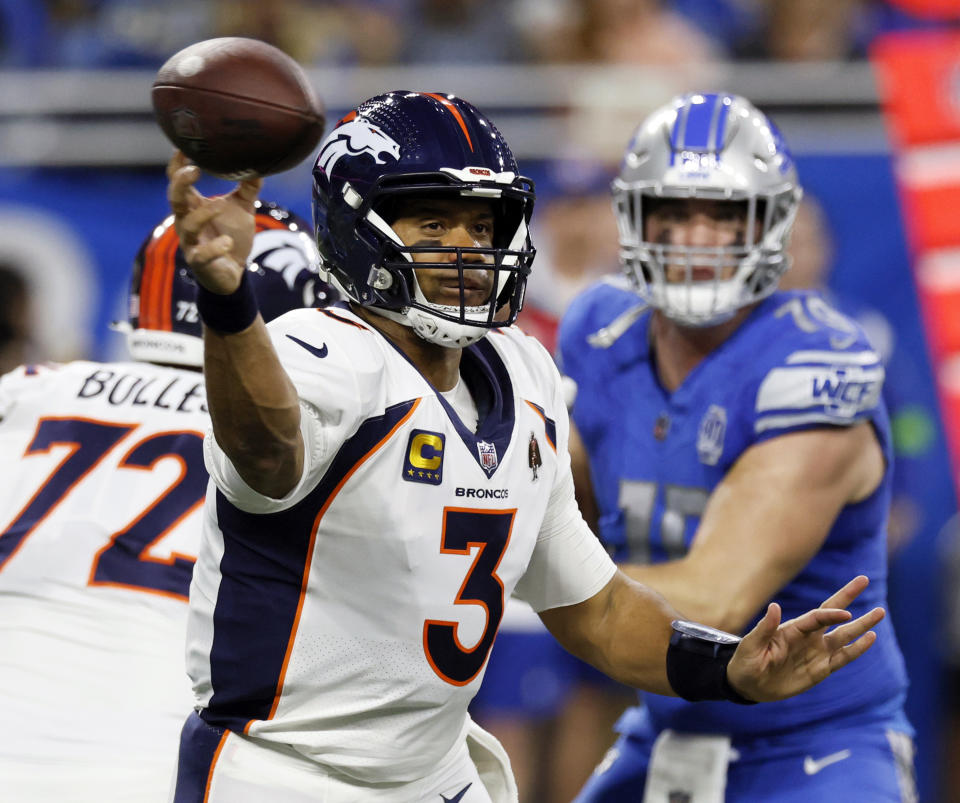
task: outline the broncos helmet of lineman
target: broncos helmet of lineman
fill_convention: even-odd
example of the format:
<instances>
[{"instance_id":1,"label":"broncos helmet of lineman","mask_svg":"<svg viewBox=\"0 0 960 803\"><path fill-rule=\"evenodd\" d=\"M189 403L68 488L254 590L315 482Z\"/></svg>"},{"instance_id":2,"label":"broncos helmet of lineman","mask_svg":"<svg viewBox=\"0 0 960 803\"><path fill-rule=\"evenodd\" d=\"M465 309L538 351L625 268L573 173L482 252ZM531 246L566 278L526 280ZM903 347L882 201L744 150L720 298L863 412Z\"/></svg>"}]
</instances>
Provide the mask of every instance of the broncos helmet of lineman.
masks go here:
<instances>
[{"instance_id":1,"label":"broncos helmet of lineman","mask_svg":"<svg viewBox=\"0 0 960 803\"><path fill-rule=\"evenodd\" d=\"M190 272L173 226L173 217L169 216L153 229L141 246L135 258L129 296L129 321L114 324L115 330L126 332L128 349L134 360L199 368L203 363L202 327L195 301L197 286ZM307 222L277 204L257 200L255 215L256 231L248 265L261 314L266 322L292 309L327 305L336 299L336 293L319 279L319 256Z\"/></svg>"},{"instance_id":2,"label":"broncos helmet of lineman","mask_svg":"<svg viewBox=\"0 0 960 803\"><path fill-rule=\"evenodd\" d=\"M448 94L395 91L368 99L340 121L322 143L314 169L314 223L324 267L348 299L413 329L425 341L449 347L464 347L482 338L490 328L512 324L521 307L534 252L527 229L534 201L533 181L518 174L518 166L506 141L488 118L466 101ZM490 200L495 215L492 247L406 246L391 226L391 212L399 198L411 196L475 198ZM419 285L414 269L453 269L454 262L414 262L414 253L456 254L456 267L460 272L460 305L444 305L428 301ZM481 253L489 262L494 281L490 299L478 307L465 304L463 253Z\"/></svg>"},{"instance_id":3,"label":"broncos helmet of lineman","mask_svg":"<svg viewBox=\"0 0 960 803\"><path fill-rule=\"evenodd\" d=\"M636 292L651 305L682 326L711 326L729 319L741 308L772 294L790 262L785 248L802 193L793 160L776 126L744 97L728 94L692 93L677 97L648 116L637 130L625 154L619 175L612 184L614 208L618 223L622 265ZM746 216L744 241L722 247L702 247L650 241L645 236L645 215L663 198L704 198L734 204ZM667 267L680 266L684 279L667 281ZM701 275L704 267L713 269L712 278Z\"/></svg>"}]
</instances>

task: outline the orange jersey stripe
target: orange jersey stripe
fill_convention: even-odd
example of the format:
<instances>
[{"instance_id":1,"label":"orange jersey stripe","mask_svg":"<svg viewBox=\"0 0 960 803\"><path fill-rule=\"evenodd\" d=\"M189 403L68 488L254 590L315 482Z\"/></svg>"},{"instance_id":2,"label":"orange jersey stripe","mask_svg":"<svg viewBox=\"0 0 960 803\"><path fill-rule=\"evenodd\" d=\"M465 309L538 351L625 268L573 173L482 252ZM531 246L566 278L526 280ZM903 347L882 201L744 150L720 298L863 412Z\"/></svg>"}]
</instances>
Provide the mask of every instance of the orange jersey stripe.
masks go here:
<instances>
[{"instance_id":1,"label":"orange jersey stripe","mask_svg":"<svg viewBox=\"0 0 960 803\"><path fill-rule=\"evenodd\" d=\"M208 803L211 789L214 771L220 755L230 731L225 730L217 747L211 762L204 793L203 803Z\"/></svg>"},{"instance_id":2,"label":"orange jersey stripe","mask_svg":"<svg viewBox=\"0 0 960 803\"><path fill-rule=\"evenodd\" d=\"M545 436L549 446L556 452L556 445L551 439L549 434L546 429L547 422L544 413L534 404L528 400L524 400L528 405L541 419L544 423L545 427Z\"/></svg>"},{"instance_id":3,"label":"orange jersey stripe","mask_svg":"<svg viewBox=\"0 0 960 803\"><path fill-rule=\"evenodd\" d=\"M272 720L279 705L286 674L294 643L305 598L310 572L315 542L320 523L325 513L342 488L363 463L380 449L414 413L423 399L417 399L406 414L395 424L387 434L359 459L337 484L315 518L302 579L299 601L276 689L274 700L267 718ZM252 720L244 726L244 733L248 733L250 726L257 720Z\"/></svg>"},{"instance_id":4,"label":"orange jersey stripe","mask_svg":"<svg viewBox=\"0 0 960 803\"><path fill-rule=\"evenodd\" d=\"M361 324L341 317L328 309L318 309L318 311L335 320L344 324L356 327L366 331L371 331L368 327Z\"/></svg>"},{"instance_id":5,"label":"orange jersey stripe","mask_svg":"<svg viewBox=\"0 0 960 803\"><path fill-rule=\"evenodd\" d=\"M471 151L475 150L468 130L461 114L454 104L448 99L442 95L433 93L421 93L440 102L456 119L460 126L467 141Z\"/></svg>"}]
</instances>

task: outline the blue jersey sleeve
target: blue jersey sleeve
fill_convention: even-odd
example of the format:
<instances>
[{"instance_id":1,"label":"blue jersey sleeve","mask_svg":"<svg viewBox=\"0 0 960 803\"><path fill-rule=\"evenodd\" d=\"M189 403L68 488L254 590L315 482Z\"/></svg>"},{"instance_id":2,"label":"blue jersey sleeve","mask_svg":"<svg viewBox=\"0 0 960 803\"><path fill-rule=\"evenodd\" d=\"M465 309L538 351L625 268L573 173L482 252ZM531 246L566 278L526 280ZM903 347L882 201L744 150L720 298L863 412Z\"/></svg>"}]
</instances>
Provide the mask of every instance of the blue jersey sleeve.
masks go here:
<instances>
[{"instance_id":1,"label":"blue jersey sleeve","mask_svg":"<svg viewBox=\"0 0 960 803\"><path fill-rule=\"evenodd\" d=\"M871 345L860 326L828 305L817 293L784 294L780 305L752 335L756 338L757 356L746 402L753 405L751 440L758 442L790 432L827 426L847 426L885 416L882 398L884 371L880 355Z\"/></svg>"},{"instance_id":2,"label":"blue jersey sleeve","mask_svg":"<svg viewBox=\"0 0 960 803\"><path fill-rule=\"evenodd\" d=\"M572 302L562 320L558 331L557 360L561 373L578 383L591 378L605 366L618 363L627 358L636 348L635 338L623 337L635 324L645 305L627 286L621 276L599 282L587 289ZM597 350L603 352L604 359L597 361Z\"/></svg>"}]
</instances>

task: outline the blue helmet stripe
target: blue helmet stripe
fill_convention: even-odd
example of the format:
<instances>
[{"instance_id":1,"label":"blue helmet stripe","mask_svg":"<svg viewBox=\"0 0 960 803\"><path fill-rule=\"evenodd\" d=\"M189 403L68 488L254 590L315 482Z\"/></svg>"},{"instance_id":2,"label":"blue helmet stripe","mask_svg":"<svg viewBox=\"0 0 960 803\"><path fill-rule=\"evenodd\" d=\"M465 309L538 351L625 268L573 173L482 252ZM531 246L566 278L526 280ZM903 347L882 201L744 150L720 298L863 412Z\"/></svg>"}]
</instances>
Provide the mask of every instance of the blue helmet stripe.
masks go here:
<instances>
[{"instance_id":1,"label":"blue helmet stripe","mask_svg":"<svg viewBox=\"0 0 960 803\"><path fill-rule=\"evenodd\" d=\"M682 105L677 109L673 127L671 133L670 143L671 147L670 166L674 165L677 151L682 150L686 119L689 109L688 97L685 97Z\"/></svg>"},{"instance_id":2,"label":"blue helmet stripe","mask_svg":"<svg viewBox=\"0 0 960 803\"><path fill-rule=\"evenodd\" d=\"M718 112L716 116L716 125L710 143L709 148L719 154L723 147L726 123L731 102L730 95L721 95L717 106Z\"/></svg>"},{"instance_id":3,"label":"blue helmet stripe","mask_svg":"<svg viewBox=\"0 0 960 803\"><path fill-rule=\"evenodd\" d=\"M680 145L681 149L702 151L711 148L711 136L718 98L717 94L706 94L701 96L692 96L689 102L684 133L684 140ZM695 102L701 98L703 102Z\"/></svg>"}]
</instances>

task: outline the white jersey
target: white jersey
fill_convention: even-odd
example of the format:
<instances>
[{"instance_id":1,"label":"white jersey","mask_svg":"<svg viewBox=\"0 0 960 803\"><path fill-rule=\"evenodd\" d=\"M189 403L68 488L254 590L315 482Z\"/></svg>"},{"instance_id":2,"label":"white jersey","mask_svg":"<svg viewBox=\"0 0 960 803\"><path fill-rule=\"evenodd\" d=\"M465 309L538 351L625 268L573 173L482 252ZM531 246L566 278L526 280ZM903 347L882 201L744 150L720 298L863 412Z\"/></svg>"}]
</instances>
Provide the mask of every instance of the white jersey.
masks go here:
<instances>
[{"instance_id":1,"label":"white jersey","mask_svg":"<svg viewBox=\"0 0 960 803\"><path fill-rule=\"evenodd\" d=\"M247 487L211 437L206 442L207 465L216 488L208 494L201 551L191 590L188 663L202 717L210 723L290 746L316 762L364 782L405 782L424 777L458 746L467 728L467 706L480 684L507 598L514 592L539 610L581 602L601 590L616 569L582 520L575 503L567 449L568 423L557 371L543 346L514 328L498 330L462 352L461 373L478 405L478 432L465 428L449 404L390 341L346 309L292 311L269 325L274 345L300 396L306 457L303 478L284 500L264 498Z\"/></svg>"},{"instance_id":2,"label":"white jersey","mask_svg":"<svg viewBox=\"0 0 960 803\"><path fill-rule=\"evenodd\" d=\"M199 542L202 502L207 483L202 444L208 421L202 376L197 372L137 363L75 362L63 365L19 368L0 380L0 626L0 799L40 801L49 793L56 800L165 800L176 763L179 731L193 704L184 664L184 647L189 581ZM127 784L122 795L111 796L111 781ZM116 769L109 777L95 771L99 762Z\"/></svg>"}]
</instances>

